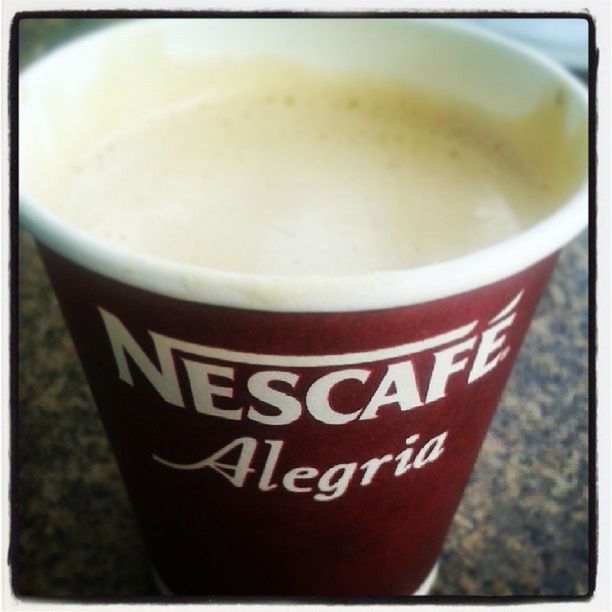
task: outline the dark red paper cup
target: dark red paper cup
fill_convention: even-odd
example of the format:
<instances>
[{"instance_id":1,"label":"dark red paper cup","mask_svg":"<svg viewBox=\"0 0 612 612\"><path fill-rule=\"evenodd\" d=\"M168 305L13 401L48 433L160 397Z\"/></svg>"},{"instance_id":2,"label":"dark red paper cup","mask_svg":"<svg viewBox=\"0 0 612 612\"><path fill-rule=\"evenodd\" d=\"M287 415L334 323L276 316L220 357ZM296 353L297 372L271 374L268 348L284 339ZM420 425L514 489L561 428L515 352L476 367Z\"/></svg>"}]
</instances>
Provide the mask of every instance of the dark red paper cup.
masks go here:
<instances>
[{"instance_id":1,"label":"dark red paper cup","mask_svg":"<svg viewBox=\"0 0 612 612\"><path fill-rule=\"evenodd\" d=\"M361 596L399 595L417 592L431 573L526 330L561 247L586 224L586 185L545 219L512 239L457 259L411 270L338 277L285 277L228 273L187 266L131 253L84 234L44 208L44 192L53 174L54 157L71 154L82 130L91 136L119 117L96 117L107 93L98 85L115 73L122 49L138 48L146 32L178 28L188 33L185 54L193 53L193 28L211 25L211 21L134 24L106 31L64 48L29 70L22 80L21 117L21 216L35 236L115 453L161 585L177 594ZM446 84L454 91L513 112L553 81L568 97L568 124L586 125L586 91L559 67L520 47L470 29L437 22L241 20L214 24L215 36L205 44L220 53L256 45L330 52L330 66L346 66L353 45L359 62L369 49L383 68L415 54L440 72L462 70L462 78ZM250 39L222 37L218 28L252 32ZM81 106L96 87L102 100L94 109ZM70 85L59 89L53 77L71 73ZM509 76L490 84L495 66ZM126 100L126 113L137 114L139 104ZM101 61L112 47L115 66ZM407 75L422 74L408 65Z\"/></svg>"}]
</instances>

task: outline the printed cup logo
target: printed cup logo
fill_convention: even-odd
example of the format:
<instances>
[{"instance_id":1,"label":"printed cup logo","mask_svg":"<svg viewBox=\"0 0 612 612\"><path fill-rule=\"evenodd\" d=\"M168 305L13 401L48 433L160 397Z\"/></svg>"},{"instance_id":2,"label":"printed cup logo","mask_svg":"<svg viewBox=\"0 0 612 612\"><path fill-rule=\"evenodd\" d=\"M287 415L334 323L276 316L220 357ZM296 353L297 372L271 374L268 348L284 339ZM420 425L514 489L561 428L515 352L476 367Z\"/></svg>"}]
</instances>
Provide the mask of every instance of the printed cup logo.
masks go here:
<instances>
[{"instance_id":1,"label":"printed cup logo","mask_svg":"<svg viewBox=\"0 0 612 612\"><path fill-rule=\"evenodd\" d=\"M288 426L302 419L313 419L324 426L339 427L351 422L383 418L388 411L424 410L452 393L454 386L472 384L493 370L510 353L505 334L516 319L515 309L523 294L522 289L504 308L489 320L484 330L477 333L478 320L430 337L398 346L370 351L329 355L275 355L235 351L193 343L149 331L155 351L154 358L148 355L117 316L99 307L118 370L118 378L130 386L135 385L131 368L136 367L165 402L180 409L190 409L209 417L234 421L248 420L271 426ZM404 447L360 463L352 461L322 467L298 466L279 476L275 471L286 442L276 439L259 440L247 436L236 438L208 456L186 463L153 454L152 460L174 470L213 470L235 487L242 488L255 479L253 464L257 453L265 453L265 463L256 484L262 493L280 489L293 493L312 493L314 501L329 501L344 495L352 481L367 487L381 471L398 478L413 469L421 470L442 456L449 431L444 431L424 441L419 433L407 432ZM341 401L350 388L350 407ZM428 368L416 367L428 360L432 365ZM429 371L426 379L416 373ZM183 368L177 368L177 360L181 360ZM185 380L178 374L185 371Z\"/></svg>"},{"instance_id":2,"label":"printed cup logo","mask_svg":"<svg viewBox=\"0 0 612 612\"><path fill-rule=\"evenodd\" d=\"M449 432L443 432L429 440L416 451L412 445L419 439L418 433L406 438L406 446L396 457L392 452L379 457L374 457L362 463L353 462L337 464L323 470L310 466L299 466L291 469L281 476L277 475L277 466L284 444L283 440L265 440L264 444L269 447L262 450L266 455L266 460L257 485L259 490L265 492L272 491L280 487L291 493L314 493L313 497L314 501L330 501L344 494L358 473L360 486L367 486L372 482L382 465L388 464L394 477L405 475L412 468L419 469L436 460L444 451L444 442ZM240 488L245 485L247 477L256 471L252 466L259 442L253 437L243 437L235 440L210 456L194 463L184 464L168 461L154 454L153 459L168 467L180 470L195 470L209 468L220 474L236 487ZM239 456L235 463L222 462L223 458L232 454L238 448ZM316 487L311 483L316 479Z\"/></svg>"}]
</instances>

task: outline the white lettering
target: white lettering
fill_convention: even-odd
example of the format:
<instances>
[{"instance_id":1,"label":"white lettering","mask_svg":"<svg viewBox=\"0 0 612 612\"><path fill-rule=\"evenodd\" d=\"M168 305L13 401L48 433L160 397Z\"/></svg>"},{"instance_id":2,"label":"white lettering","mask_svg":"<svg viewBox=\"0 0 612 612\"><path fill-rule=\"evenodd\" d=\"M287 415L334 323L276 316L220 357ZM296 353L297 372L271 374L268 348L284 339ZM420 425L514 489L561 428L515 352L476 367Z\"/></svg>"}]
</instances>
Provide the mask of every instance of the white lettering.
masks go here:
<instances>
[{"instance_id":1,"label":"white lettering","mask_svg":"<svg viewBox=\"0 0 612 612\"><path fill-rule=\"evenodd\" d=\"M306 410L314 419L329 425L342 425L358 420L369 420L377 418L382 407L393 406L404 412L429 404L447 396L447 387L453 375L467 370L470 359L468 352L476 351L466 383L474 382L496 367L510 351L503 331L512 325L517 313L508 314L522 296L522 292L490 321L491 327L478 336L466 337L477 326L477 321L435 336L396 347L360 352L333 355L287 356L241 352L192 343L149 332L156 353L151 359L116 316L99 307L117 365L119 379L132 386L136 385L133 376L135 366L165 401L176 406L185 407L186 401L179 378L182 368L176 369L173 350L183 362L195 409L202 414L233 421L245 419L270 426L288 425L299 420ZM288 365L303 368L318 368L345 365L363 362L364 368L334 370L320 375L316 370L307 379L313 381L302 400L303 389L296 390L301 377L300 373L285 370ZM428 380L417 377L417 372L425 377L428 369L423 362L409 360L383 365L381 360L423 352L440 347L433 355L433 363ZM248 378L239 370L240 364L280 366L284 369L254 371ZM411 468L412 450L406 449L398 460L397 470L402 473ZM382 366L385 372L372 395L366 392L374 385L364 386L374 374L377 380ZM212 364L180 356L186 353L195 358L208 357L217 361L229 361L229 365ZM247 390L252 400L241 406L226 400L245 395ZM337 387L345 382L350 393L342 406ZM246 388L235 389L233 382L246 380ZM357 381L360 385L351 387L348 381ZM264 481L264 486L273 486L271 482ZM453 340L459 344L448 345Z\"/></svg>"},{"instance_id":2,"label":"white lettering","mask_svg":"<svg viewBox=\"0 0 612 612\"><path fill-rule=\"evenodd\" d=\"M114 315L99 307L99 310L106 328L119 373L119 378L134 387L133 379L127 361L128 354L147 379L166 402L179 407L184 407L184 401L181 393L171 350L165 341L165 337L155 333L149 332L156 348L160 369L155 366L118 318Z\"/></svg>"},{"instance_id":3,"label":"white lettering","mask_svg":"<svg viewBox=\"0 0 612 612\"><path fill-rule=\"evenodd\" d=\"M169 461L162 458L157 455L152 455L153 459L162 464L168 467L181 470L196 470L208 467L220 474L236 487L243 487L248 474L254 472L254 468L250 467L257 445L256 439L248 437L242 437L233 441L208 457L195 463L182 464ZM237 447L241 447L239 458L235 464L221 462L218 460L230 453Z\"/></svg>"},{"instance_id":4,"label":"white lettering","mask_svg":"<svg viewBox=\"0 0 612 612\"><path fill-rule=\"evenodd\" d=\"M372 481L379 468L385 463L392 461L394 455L388 454L382 457L378 458L373 458L361 465L359 469L364 470L364 473L360 484L363 486L369 485Z\"/></svg>"},{"instance_id":5,"label":"white lettering","mask_svg":"<svg viewBox=\"0 0 612 612\"><path fill-rule=\"evenodd\" d=\"M361 369L349 369L329 373L316 380L311 386L306 395L306 406L311 415L320 421L333 425L339 425L347 423L354 420L358 417L360 410L348 414L335 411L330 404L330 395L334 386L341 382L349 380L356 380L364 384L371 373L367 370Z\"/></svg>"},{"instance_id":6,"label":"white lettering","mask_svg":"<svg viewBox=\"0 0 612 612\"><path fill-rule=\"evenodd\" d=\"M410 446L420 438L419 434L413 434L405 439L407 447L395 457L398 464L395 469L384 469L385 464L393 463L394 457L391 453L364 461L359 467L357 462L344 463L331 466L319 476L321 471L317 468L309 466L296 466L277 479L282 486L272 481L284 446L283 440L264 440L269 449L259 480L258 489L265 493L281 490L291 493L307 493L314 492L313 499L319 502L326 502L340 497L346 493L358 469L362 471L360 486L369 486L381 472L397 477L402 475L412 468L420 469L437 460L444 452L444 443L449 432L443 432L427 441L418 452L412 464L410 462L414 449ZM204 459L191 463L181 463L170 461L153 453L152 458L166 467L179 470L196 470L209 468L215 471L237 488L243 487L249 475L257 470L253 467L258 443L255 438L243 437L235 440ZM238 457L231 461L226 458L239 449ZM318 477L316 485L311 481Z\"/></svg>"},{"instance_id":7,"label":"white lettering","mask_svg":"<svg viewBox=\"0 0 612 612\"><path fill-rule=\"evenodd\" d=\"M418 406L422 405L412 361L407 361L389 365L384 377L370 401L360 416L360 420L372 419L377 417L378 410L382 405L398 404L402 411L409 410Z\"/></svg>"},{"instance_id":8,"label":"white lettering","mask_svg":"<svg viewBox=\"0 0 612 612\"><path fill-rule=\"evenodd\" d=\"M420 449L415 458L413 465L416 469L422 468L423 466L436 460L440 457L445 450L443 446L444 442L447 438L448 432L444 432L431 439Z\"/></svg>"},{"instance_id":9,"label":"white lettering","mask_svg":"<svg viewBox=\"0 0 612 612\"><path fill-rule=\"evenodd\" d=\"M472 349L477 341L475 336L459 344L440 351L435 352L435 360L427 394L426 402L429 403L446 396L446 385L451 374L464 370L467 364L467 357L458 361L454 361L455 357L459 354Z\"/></svg>"},{"instance_id":10,"label":"white lettering","mask_svg":"<svg viewBox=\"0 0 612 612\"><path fill-rule=\"evenodd\" d=\"M295 373L283 371L262 371L254 374L249 378L247 386L249 391L253 397L281 411L275 415L267 415L260 412L254 407L249 408L247 415L249 419L267 425L286 425L299 419L302 411L302 405L297 399L273 388L269 385L273 381L279 381L289 383L294 389L300 377Z\"/></svg>"},{"instance_id":11,"label":"white lettering","mask_svg":"<svg viewBox=\"0 0 612 612\"><path fill-rule=\"evenodd\" d=\"M259 484L259 489L263 491L267 491L275 489L278 485L271 482L276 465L283 445L283 441L273 440L266 440L265 442L270 446L270 450L264 466Z\"/></svg>"},{"instance_id":12,"label":"white lettering","mask_svg":"<svg viewBox=\"0 0 612 612\"><path fill-rule=\"evenodd\" d=\"M219 366L183 359L187 372L196 409L200 413L232 420L240 420L242 415L242 408L234 409L223 409L214 405L214 396L233 398L233 388L213 384L210 379L212 375L234 381L234 368Z\"/></svg>"},{"instance_id":13,"label":"white lettering","mask_svg":"<svg viewBox=\"0 0 612 612\"><path fill-rule=\"evenodd\" d=\"M330 501L335 498L339 497L345 493L357 468L358 463L351 463L347 464L340 464L332 467L325 472L321 477L318 483L319 493L314 495L314 499L318 501Z\"/></svg>"},{"instance_id":14,"label":"white lettering","mask_svg":"<svg viewBox=\"0 0 612 612\"><path fill-rule=\"evenodd\" d=\"M298 467L287 472L283 478L283 485L288 491L295 492L311 492L313 487L311 486L303 486L299 487L295 484L296 480L302 480L314 478L320 473L316 468L310 467Z\"/></svg>"},{"instance_id":15,"label":"white lettering","mask_svg":"<svg viewBox=\"0 0 612 612\"><path fill-rule=\"evenodd\" d=\"M506 337L505 334L498 336L499 332L509 327L514 321L516 315L515 312L481 334L482 336L468 379L469 384L480 378L494 368L507 353L506 351L500 351L493 357L489 360L492 354L503 346Z\"/></svg>"},{"instance_id":16,"label":"white lettering","mask_svg":"<svg viewBox=\"0 0 612 612\"><path fill-rule=\"evenodd\" d=\"M398 454L395 459L397 462L397 466L394 473L395 476L400 476L407 472L412 466L410 462L415 449L409 446L414 443L421 437L417 434L414 434L405 440L406 444L408 448Z\"/></svg>"}]
</instances>

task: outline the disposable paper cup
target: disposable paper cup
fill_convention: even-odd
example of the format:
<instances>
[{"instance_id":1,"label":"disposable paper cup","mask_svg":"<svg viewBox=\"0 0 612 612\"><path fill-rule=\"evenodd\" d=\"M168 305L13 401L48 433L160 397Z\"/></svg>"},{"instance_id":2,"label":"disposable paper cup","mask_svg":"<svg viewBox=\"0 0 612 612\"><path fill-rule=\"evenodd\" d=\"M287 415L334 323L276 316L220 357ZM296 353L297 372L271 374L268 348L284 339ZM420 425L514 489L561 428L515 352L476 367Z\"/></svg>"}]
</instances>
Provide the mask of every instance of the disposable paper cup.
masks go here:
<instances>
[{"instance_id":1,"label":"disposable paper cup","mask_svg":"<svg viewBox=\"0 0 612 612\"><path fill-rule=\"evenodd\" d=\"M560 67L523 48L482 32L440 21L402 20L291 20L207 19L144 21L105 30L62 48L26 71L20 87L20 163L21 217L35 236L111 442L161 584L170 592L181 594L357 596L413 594L431 572L516 355L560 248L587 224L586 184L547 218L513 238L454 260L409 270L330 277L294 277L231 273L184 265L128 252L81 232L45 209L45 182L56 170L57 160L76 154L85 142L184 92L166 91L162 77L153 89L141 90L134 66L154 71L160 54L180 64L196 57L234 57L265 51L340 70L360 68L450 94L511 117L529 111L552 83L563 92L567 113L566 130L587 129L586 90Z\"/></svg>"}]
</instances>

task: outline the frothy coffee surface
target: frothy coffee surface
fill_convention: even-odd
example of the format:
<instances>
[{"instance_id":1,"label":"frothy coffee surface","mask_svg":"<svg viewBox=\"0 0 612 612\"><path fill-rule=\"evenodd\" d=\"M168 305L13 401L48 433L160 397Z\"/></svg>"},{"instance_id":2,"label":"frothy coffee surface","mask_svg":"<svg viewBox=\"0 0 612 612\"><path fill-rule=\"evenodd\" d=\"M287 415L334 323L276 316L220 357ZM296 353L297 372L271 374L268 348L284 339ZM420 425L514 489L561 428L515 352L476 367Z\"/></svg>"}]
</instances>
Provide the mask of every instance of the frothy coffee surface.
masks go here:
<instances>
[{"instance_id":1,"label":"frothy coffee surface","mask_svg":"<svg viewBox=\"0 0 612 612\"><path fill-rule=\"evenodd\" d=\"M88 232L134 251L209 268L253 273L334 275L406 268L448 259L498 242L543 217L562 194L553 190L550 171L545 180L512 139L529 128L485 119L478 110L458 105L449 100L369 77L338 77L304 67L269 64L265 68L239 71L216 88L203 87L201 95L148 114L82 153L57 201L56 212ZM555 127L550 109L543 115Z\"/></svg>"}]
</instances>

